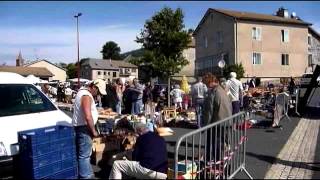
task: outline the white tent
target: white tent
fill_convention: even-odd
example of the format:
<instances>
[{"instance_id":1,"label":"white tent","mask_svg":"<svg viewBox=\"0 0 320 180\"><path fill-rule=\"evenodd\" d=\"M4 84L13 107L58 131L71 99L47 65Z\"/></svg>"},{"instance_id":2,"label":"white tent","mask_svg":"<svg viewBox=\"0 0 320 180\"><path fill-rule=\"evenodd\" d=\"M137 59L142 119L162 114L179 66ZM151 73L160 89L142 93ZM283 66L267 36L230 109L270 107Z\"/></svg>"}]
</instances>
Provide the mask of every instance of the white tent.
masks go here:
<instances>
[{"instance_id":1,"label":"white tent","mask_svg":"<svg viewBox=\"0 0 320 180\"><path fill-rule=\"evenodd\" d=\"M40 82L41 81L40 78L37 77L33 75L28 75L26 78L30 83L35 84Z\"/></svg>"},{"instance_id":2,"label":"white tent","mask_svg":"<svg viewBox=\"0 0 320 180\"><path fill-rule=\"evenodd\" d=\"M80 82L83 83L90 82L90 80L86 79L80 78ZM74 79L69 79L66 81L77 82L78 82L78 78L72 78Z\"/></svg>"}]
</instances>

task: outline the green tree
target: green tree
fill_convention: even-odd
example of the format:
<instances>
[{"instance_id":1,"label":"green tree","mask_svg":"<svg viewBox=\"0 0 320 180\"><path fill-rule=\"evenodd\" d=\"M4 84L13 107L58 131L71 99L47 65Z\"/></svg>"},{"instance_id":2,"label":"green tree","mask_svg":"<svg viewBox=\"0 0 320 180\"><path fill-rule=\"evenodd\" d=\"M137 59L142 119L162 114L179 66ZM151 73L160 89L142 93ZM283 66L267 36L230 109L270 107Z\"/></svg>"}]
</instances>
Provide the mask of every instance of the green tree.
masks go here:
<instances>
[{"instance_id":1,"label":"green tree","mask_svg":"<svg viewBox=\"0 0 320 180\"><path fill-rule=\"evenodd\" d=\"M231 76L230 75L230 72L235 72L237 75L237 79L239 79L239 80L244 77L245 71L243 67L242 63L238 64L226 65L223 72L224 72L224 76L227 77Z\"/></svg>"},{"instance_id":2,"label":"green tree","mask_svg":"<svg viewBox=\"0 0 320 180\"><path fill-rule=\"evenodd\" d=\"M70 79L78 77L77 76L77 68L76 64L72 63L70 63L66 66L67 74L68 78Z\"/></svg>"},{"instance_id":3,"label":"green tree","mask_svg":"<svg viewBox=\"0 0 320 180\"><path fill-rule=\"evenodd\" d=\"M183 20L184 16L182 10L178 7L175 11L168 7L164 7L161 11L156 13L152 18L146 21L144 28L141 32L139 37L137 37L136 42L141 43L145 50L144 54L142 58L142 63L149 66L153 70L152 75L154 77L158 76L164 78L179 72L184 66L188 64L188 61L184 58L182 53L184 49L186 49L188 44L192 40L187 30L184 29L184 25Z\"/></svg>"},{"instance_id":4,"label":"green tree","mask_svg":"<svg viewBox=\"0 0 320 180\"><path fill-rule=\"evenodd\" d=\"M106 42L106 44L102 46L102 51L101 51L103 59L109 59L111 58L113 60L121 60L121 58L120 54L121 50L117 43L116 43L112 41L108 41L110 42Z\"/></svg>"}]
</instances>

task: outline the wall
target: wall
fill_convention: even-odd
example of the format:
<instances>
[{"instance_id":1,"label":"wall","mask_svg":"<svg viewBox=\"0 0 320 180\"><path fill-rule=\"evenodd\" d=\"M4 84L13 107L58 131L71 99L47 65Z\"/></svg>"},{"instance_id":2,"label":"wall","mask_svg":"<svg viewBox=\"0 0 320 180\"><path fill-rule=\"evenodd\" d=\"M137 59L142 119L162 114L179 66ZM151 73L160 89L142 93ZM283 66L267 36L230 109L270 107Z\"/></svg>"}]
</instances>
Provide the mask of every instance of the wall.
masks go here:
<instances>
[{"instance_id":1,"label":"wall","mask_svg":"<svg viewBox=\"0 0 320 180\"><path fill-rule=\"evenodd\" d=\"M116 80L115 79L119 78L119 71L115 70L92 70L92 80L99 79L104 79L107 83L109 78L110 81ZM113 72L117 73L116 74L116 76L113 76ZM100 72L100 75L98 75L98 72Z\"/></svg>"},{"instance_id":2,"label":"wall","mask_svg":"<svg viewBox=\"0 0 320 180\"><path fill-rule=\"evenodd\" d=\"M52 80L66 81L67 76L66 71L65 71L60 68L56 67L56 66L49 63L45 61L40 61L38 62L37 62L28 66L29 67L42 67L46 68L53 74L55 75L48 79L51 81Z\"/></svg>"},{"instance_id":3,"label":"wall","mask_svg":"<svg viewBox=\"0 0 320 180\"><path fill-rule=\"evenodd\" d=\"M309 54L312 54L312 58L313 64L317 64L320 65L320 39L316 37L312 34L310 34L311 36L311 45L308 45L308 50Z\"/></svg>"},{"instance_id":4,"label":"wall","mask_svg":"<svg viewBox=\"0 0 320 180\"><path fill-rule=\"evenodd\" d=\"M205 72L214 72L216 69L212 67L216 67L218 63L221 58L222 53L228 54L228 64L235 64L235 48L234 23L234 19L216 12L212 12L212 13L208 15L196 34L195 36L196 40L196 63L195 61L196 74L202 74ZM218 41L218 36L217 34L219 31L222 32L222 44L217 43ZM207 47L205 47L204 39L205 35L207 38Z\"/></svg>"},{"instance_id":5,"label":"wall","mask_svg":"<svg viewBox=\"0 0 320 180\"><path fill-rule=\"evenodd\" d=\"M307 57L308 53L307 44L307 40L308 30L306 26L303 27L294 25L278 25L270 23L250 22L239 22L237 26L238 32L238 61L242 63L245 69L245 76L254 77L252 76L261 77L280 77L301 76L305 72L307 65ZM262 31L261 32L262 36L261 41L253 40L252 37L252 27L261 27ZM252 52L257 52L261 53L262 65L254 65L252 62ZM281 41L281 29L289 29L289 42L287 43ZM281 53L285 54L289 54L289 66L285 66L281 65Z\"/></svg>"}]
</instances>

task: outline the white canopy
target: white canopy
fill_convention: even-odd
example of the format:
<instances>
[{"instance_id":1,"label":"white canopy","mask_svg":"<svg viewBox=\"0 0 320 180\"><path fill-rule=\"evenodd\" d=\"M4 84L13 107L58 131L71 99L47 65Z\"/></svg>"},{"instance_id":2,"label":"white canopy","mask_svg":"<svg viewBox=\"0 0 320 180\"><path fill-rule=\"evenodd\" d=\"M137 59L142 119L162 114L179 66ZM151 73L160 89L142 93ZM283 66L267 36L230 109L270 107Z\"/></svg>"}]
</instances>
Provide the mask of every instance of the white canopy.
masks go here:
<instances>
[{"instance_id":1,"label":"white canopy","mask_svg":"<svg viewBox=\"0 0 320 180\"><path fill-rule=\"evenodd\" d=\"M89 82L91 80L80 78L80 82L83 83ZM66 81L77 82L78 82L78 78L72 78L74 79L69 79Z\"/></svg>"}]
</instances>

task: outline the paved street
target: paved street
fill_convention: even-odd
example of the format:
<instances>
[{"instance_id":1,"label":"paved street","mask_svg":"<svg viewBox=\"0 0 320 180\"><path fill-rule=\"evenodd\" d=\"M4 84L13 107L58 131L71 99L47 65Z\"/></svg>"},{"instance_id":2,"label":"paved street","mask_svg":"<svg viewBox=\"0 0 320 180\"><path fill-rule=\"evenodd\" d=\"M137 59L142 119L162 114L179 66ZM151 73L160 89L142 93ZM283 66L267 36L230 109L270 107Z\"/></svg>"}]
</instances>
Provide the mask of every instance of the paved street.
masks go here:
<instances>
[{"instance_id":1,"label":"paved street","mask_svg":"<svg viewBox=\"0 0 320 180\"><path fill-rule=\"evenodd\" d=\"M273 178L278 179L315 178L320 178L320 144L319 131L320 123L320 119L314 118L303 118L291 117L291 121L287 119L283 119L280 124L282 125L283 129L279 129L269 128L270 121L261 121L254 127L247 131L248 138L247 147L246 168L253 177L255 179ZM190 131L192 129L178 128L172 128L176 133L172 136L166 137L169 158L173 158L174 149L175 143L180 136ZM102 169L97 166L93 166L98 178L106 178L108 169ZM248 177L244 173L240 172L234 177L237 179L247 179Z\"/></svg>"}]
</instances>

